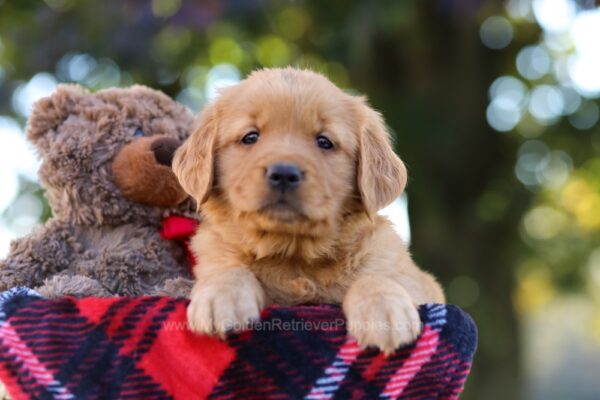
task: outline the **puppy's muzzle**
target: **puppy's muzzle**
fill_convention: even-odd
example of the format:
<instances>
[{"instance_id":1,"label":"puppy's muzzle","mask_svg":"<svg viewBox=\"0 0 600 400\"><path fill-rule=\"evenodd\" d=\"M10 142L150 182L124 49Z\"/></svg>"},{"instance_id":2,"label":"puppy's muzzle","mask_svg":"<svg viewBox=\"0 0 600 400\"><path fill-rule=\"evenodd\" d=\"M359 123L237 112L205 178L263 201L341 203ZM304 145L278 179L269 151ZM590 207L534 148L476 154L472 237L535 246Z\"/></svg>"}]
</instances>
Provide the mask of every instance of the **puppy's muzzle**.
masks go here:
<instances>
[{"instance_id":1,"label":"puppy's muzzle","mask_svg":"<svg viewBox=\"0 0 600 400\"><path fill-rule=\"evenodd\" d=\"M275 163L268 167L265 177L270 187L274 190L284 192L293 190L299 187L304 179L304 174L298 166L288 163Z\"/></svg>"}]
</instances>

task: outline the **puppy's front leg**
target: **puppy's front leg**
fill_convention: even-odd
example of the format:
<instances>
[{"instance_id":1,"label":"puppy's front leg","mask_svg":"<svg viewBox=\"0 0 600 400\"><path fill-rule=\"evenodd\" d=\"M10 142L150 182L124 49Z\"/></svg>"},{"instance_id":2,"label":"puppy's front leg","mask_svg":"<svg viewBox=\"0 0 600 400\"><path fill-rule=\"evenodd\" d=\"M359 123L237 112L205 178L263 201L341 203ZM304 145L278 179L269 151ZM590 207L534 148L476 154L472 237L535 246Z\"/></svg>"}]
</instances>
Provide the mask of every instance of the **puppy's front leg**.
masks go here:
<instances>
[{"instance_id":1,"label":"puppy's front leg","mask_svg":"<svg viewBox=\"0 0 600 400\"><path fill-rule=\"evenodd\" d=\"M204 272L199 276L191 292L190 301L187 311L188 323L193 332L217 336L224 338L227 332L234 330L238 331L244 329L254 320L258 320L261 311L265 304L265 294L260 284L252 272L247 267L233 267L216 269L210 272L206 271L207 266L203 265Z\"/></svg>"},{"instance_id":2,"label":"puppy's front leg","mask_svg":"<svg viewBox=\"0 0 600 400\"><path fill-rule=\"evenodd\" d=\"M362 347L376 347L388 355L402 345L410 343L418 337L421 329L421 323L416 306L407 291L397 282L387 277L366 275L359 278L351 285L343 301L343 307L346 317L349 334L355 338Z\"/></svg>"}]
</instances>

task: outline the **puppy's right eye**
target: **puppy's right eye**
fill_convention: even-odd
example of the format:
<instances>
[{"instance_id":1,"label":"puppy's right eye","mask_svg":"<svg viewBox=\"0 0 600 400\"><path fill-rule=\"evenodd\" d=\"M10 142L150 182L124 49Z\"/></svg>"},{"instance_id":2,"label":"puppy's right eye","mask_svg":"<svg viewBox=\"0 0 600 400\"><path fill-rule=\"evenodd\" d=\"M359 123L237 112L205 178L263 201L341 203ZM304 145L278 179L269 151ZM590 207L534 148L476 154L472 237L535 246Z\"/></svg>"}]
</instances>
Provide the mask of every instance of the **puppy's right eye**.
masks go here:
<instances>
[{"instance_id":1,"label":"puppy's right eye","mask_svg":"<svg viewBox=\"0 0 600 400\"><path fill-rule=\"evenodd\" d=\"M241 142L246 145L251 145L257 142L258 140L260 135L258 131L252 131L248 133L242 138Z\"/></svg>"}]
</instances>

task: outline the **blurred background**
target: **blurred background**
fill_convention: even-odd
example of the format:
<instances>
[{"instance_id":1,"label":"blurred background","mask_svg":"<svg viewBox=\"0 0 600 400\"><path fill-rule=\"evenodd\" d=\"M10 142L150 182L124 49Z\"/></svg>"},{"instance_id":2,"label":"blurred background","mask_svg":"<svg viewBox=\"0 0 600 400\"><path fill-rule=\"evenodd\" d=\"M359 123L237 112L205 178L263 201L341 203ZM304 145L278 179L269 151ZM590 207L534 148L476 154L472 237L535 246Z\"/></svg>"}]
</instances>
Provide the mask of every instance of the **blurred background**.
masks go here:
<instances>
[{"instance_id":1,"label":"blurred background","mask_svg":"<svg viewBox=\"0 0 600 400\"><path fill-rule=\"evenodd\" d=\"M143 83L162 90L197 111L212 98L218 87L234 83L256 67L296 65L318 69L348 91L367 94L375 108L381 110L396 138L396 149L409 167L408 199L413 253L418 263L441 278L449 299L471 314L479 327L480 344L463 399L597 399L600 395L600 114L600 10L594 1L544 0L326 1L231 1L137 0L102 2L78 0L0 0L0 255L5 255L11 239L25 234L51 215L35 176L38 163L23 134L33 101L50 94L59 82L77 82L92 89Z\"/></svg>"}]
</instances>

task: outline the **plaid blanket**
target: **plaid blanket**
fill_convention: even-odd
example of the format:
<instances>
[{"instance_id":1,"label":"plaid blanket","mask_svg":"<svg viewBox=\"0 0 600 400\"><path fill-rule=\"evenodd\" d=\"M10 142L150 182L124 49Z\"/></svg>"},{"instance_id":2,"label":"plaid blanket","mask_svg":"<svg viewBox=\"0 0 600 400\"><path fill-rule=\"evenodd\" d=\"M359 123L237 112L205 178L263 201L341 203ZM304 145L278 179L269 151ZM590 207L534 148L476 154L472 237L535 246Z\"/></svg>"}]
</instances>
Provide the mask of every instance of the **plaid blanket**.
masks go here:
<instances>
[{"instance_id":1,"label":"plaid blanket","mask_svg":"<svg viewBox=\"0 0 600 400\"><path fill-rule=\"evenodd\" d=\"M418 340L387 358L375 350L360 350L355 341L347 336L341 309L336 306L271 307L263 312L262 319L251 330L229 336L227 342L193 334L186 329L186 300L162 297L61 299L47 301L31 290L16 288L0 295L0 378L14 399L69 399L74 398L101 399L234 399L283 399L294 398L317 399L381 398L426 399L456 399L462 390L476 345L476 328L470 317L453 305L426 305L419 308L424 328Z\"/></svg>"}]
</instances>

